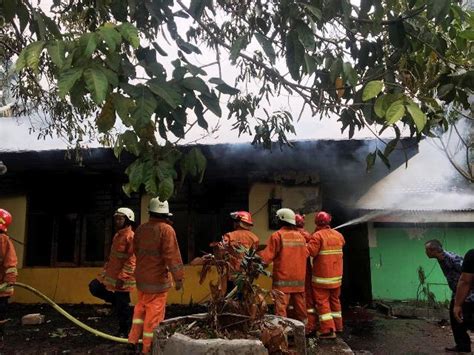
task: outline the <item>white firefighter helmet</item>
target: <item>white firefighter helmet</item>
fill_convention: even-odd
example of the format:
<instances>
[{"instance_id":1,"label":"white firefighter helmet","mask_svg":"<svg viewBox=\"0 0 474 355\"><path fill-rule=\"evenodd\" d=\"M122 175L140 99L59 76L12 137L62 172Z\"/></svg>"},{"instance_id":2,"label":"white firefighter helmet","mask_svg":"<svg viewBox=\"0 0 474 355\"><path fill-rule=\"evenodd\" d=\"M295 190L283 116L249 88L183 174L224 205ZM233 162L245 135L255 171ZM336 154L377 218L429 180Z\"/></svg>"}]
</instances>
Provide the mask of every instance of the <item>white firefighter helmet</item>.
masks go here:
<instances>
[{"instance_id":1,"label":"white firefighter helmet","mask_svg":"<svg viewBox=\"0 0 474 355\"><path fill-rule=\"evenodd\" d=\"M123 215L128 218L131 222L135 222L135 217L134 213L131 209L124 207L122 207L117 209L114 215Z\"/></svg>"},{"instance_id":2,"label":"white firefighter helmet","mask_svg":"<svg viewBox=\"0 0 474 355\"><path fill-rule=\"evenodd\" d=\"M168 201L163 201L165 202L160 201L158 197L156 198L152 198L149 203L149 206L148 211L153 213L166 215L168 216L172 216L172 213L169 212L169 206Z\"/></svg>"},{"instance_id":3,"label":"white firefighter helmet","mask_svg":"<svg viewBox=\"0 0 474 355\"><path fill-rule=\"evenodd\" d=\"M296 225L295 217L295 213L293 210L286 208L280 208L276 213L277 218L282 221L286 222L293 225Z\"/></svg>"}]
</instances>

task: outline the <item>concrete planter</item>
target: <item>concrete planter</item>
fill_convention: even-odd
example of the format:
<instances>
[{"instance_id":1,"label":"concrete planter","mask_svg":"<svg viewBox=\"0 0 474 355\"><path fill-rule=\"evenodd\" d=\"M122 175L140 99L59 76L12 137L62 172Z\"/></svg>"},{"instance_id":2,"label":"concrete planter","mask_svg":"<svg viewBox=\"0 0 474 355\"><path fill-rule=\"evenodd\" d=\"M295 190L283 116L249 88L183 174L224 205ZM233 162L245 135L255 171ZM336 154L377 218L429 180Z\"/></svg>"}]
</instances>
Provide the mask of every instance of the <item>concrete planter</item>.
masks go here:
<instances>
[{"instance_id":1,"label":"concrete planter","mask_svg":"<svg viewBox=\"0 0 474 355\"><path fill-rule=\"evenodd\" d=\"M207 313L192 315L164 320L154 332L152 355L173 355L177 354L184 355L247 355L265 355L269 353L260 340L242 339L235 339L231 340L225 339L193 339L180 333L176 333L168 337L164 329L171 324L176 323L180 323L189 324L196 320L206 319ZM278 323L282 322L286 325L285 334L293 337L294 347L291 349L302 355L306 355L306 349L305 328L303 323L293 319L279 317L271 315L266 315L266 320L273 323Z\"/></svg>"}]
</instances>

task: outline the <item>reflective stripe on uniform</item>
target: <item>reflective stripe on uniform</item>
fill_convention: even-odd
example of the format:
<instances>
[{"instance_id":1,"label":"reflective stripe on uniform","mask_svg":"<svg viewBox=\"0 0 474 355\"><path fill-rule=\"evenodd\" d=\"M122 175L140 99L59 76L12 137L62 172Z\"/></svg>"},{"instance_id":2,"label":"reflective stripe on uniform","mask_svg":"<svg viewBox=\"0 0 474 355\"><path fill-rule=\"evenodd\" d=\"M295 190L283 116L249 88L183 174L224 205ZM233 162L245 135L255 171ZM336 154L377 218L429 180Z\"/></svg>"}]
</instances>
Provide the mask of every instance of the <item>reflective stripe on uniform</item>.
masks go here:
<instances>
[{"instance_id":1,"label":"reflective stripe on uniform","mask_svg":"<svg viewBox=\"0 0 474 355\"><path fill-rule=\"evenodd\" d=\"M287 309L289 310L293 310L294 308L294 306L290 305L289 305Z\"/></svg>"},{"instance_id":2,"label":"reflective stripe on uniform","mask_svg":"<svg viewBox=\"0 0 474 355\"><path fill-rule=\"evenodd\" d=\"M160 254L159 250L153 249L140 249L136 251L136 256L159 256Z\"/></svg>"},{"instance_id":3,"label":"reflective stripe on uniform","mask_svg":"<svg viewBox=\"0 0 474 355\"><path fill-rule=\"evenodd\" d=\"M306 246L306 243L303 241L286 241L284 240L282 241L283 247L301 247Z\"/></svg>"},{"instance_id":4,"label":"reflective stripe on uniform","mask_svg":"<svg viewBox=\"0 0 474 355\"><path fill-rule=\"evenodd\" d=\"M323 314L319 316L319 320L321 321L325 321L332 320L333 318L332 313L325 313L327 314Z\"/></svg>"},{"instance_id":5,"label":"reflective stripe on uniform","mask_svg":"<svg viewBox=\"0 0 474 355\"><path fill-rule=\"evenodd\" d=\"M307 313L310 314L315 314L317 313L315 308L309 308L308 310L307 308Z\"/></svg>"},{"instance_id":6,"label":"reflective stripe on uniform","mask_svg":"<svg viewBox=\"0 0 474 355\"><path fill-rule=\"evenodd\" d=\"M342 313L340 312L333 312L331 313L333 318L342 318Z\"/></svg>"},{"instance_id":7,"label":"reflective stripe on uniform","mask_svg":"<svg viewBox=\"0 0 474 355\"><path fill-rule=\"evenodd\" d=\"M152 338L153 338L153 333L151 332L143 332L143 337Z\"/></svg>"},{"instance_id":8,"label":"reflective stripe on uniform","mask_svg":"<svg viewBox=\"0 0 474 355\"><path fill-rule=\"evenodd\" d=\"M342 249L334 249L332 250L321 250L318 255L328 255L343 254L343 253Z\"/></svg>"},{"instance_id":9,"label":"reflective stripe on uniform","mask_svg":"<svg viewBox=\"0 0 474 355\"><path fill-rule=\"evenodd\" d=\"M128 265L124 265L122 269L124 272L133 273L134 271L134 267Z\"/></svg>"},{"instance_id":10,"label":"reflective stripe on uniform","mask_svg":"<svg viewBox=\"0 0 474 355\"><path fill-rule=\"evenodd\" d=\"M342 276L329 278L326 278L314 276L312 278L312 282L315 283L331 285L332 284L337 284L341 282L342 280Z\"/></svg>"},{"instance_id":11,"label":"reflective stripe on uniform","mask_svg":"<svg viewBox=\"0 0 474 355\"><path fill-rule=\"evenodd\" d=\"M167 290L171 287L171 285L168 281L168 283L155 284L151 284L140 282L136 282L137 288L141 291L145 292L146 293L158 293L163 292Z\"/></svg>"},{"instance_id":12,"label":"reflective stripe on uniform","mask_svg":"<svg viewBox=\"0 0 474 355\"><path fill-rule=\"evenodd\" d=\"M303 286L305 285L305 281L300 281L296 280L292 281L287 281L282 280L278 281L273 281L273 286L288 287L298 287Z\"/></svg>"},{"instance_id":13,"label":"reflective stripe on uniform","mask_svg":"<svg viewBox=\"0 0 474 355\"><path fill-rule=\"evenodd\" d=\"M121 259L125 259L129 258L129 254L116 251L111 251L111 256Z\"/></svg>"},{"instance_id":14,"label":"reflective stripe on uniform","mask_svg":"<svg viewBox=\"0 0 474 355\"><path fill-rule=\"evenodd\" d=\"M172 266L168 269L172 272L175 272L180 270L183 269L184 265L183 267L183 264L180 264Z\"/></svg>"},{"instance_id":15,"label":"reflective stripe on uniform","mask_svg":"<svg viewBox=\"0 0 474 355\"><path fill-rule=\"evenodd\" d=\"M17 268L13 267L11 268L6 269L5 273L17 273Z\"/></svg>"},{"instance_id":16,"label":"reflective stripe on uniform","mask_svg":"<svg viewBox=\"0 0 474 355\"><path fill-rule=\"evenodd\" d=\"M144 322L144 320L142 319L133 319L132 323L135 324L143 324Z\"/></svg>"}]
</instances>

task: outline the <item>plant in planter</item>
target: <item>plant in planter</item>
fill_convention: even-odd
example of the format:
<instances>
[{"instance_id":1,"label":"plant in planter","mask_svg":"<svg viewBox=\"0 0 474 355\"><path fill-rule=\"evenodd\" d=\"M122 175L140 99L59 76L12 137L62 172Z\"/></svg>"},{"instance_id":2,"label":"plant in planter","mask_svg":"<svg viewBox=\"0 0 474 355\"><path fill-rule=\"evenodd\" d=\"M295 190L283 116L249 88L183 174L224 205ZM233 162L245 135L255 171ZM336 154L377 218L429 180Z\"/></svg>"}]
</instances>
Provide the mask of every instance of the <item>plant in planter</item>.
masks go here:
<instances>
[{"instance_id":1,"label":"plant in planter","mask_svg":"<svg viewBox=\"0 0 474 355\"><path fill-rule=\"evenodd\" d=\"M289 349L287 333L291 329L296 329L295 324L299 322L268 315L268 301L282 297L283 293L277 290L265 290L253 282L261 275L270 275L262 261L255 250L242 247L235 248L222 242L213 243L213 252L195 260L192 264L202 265L200 276L200 284L204 283L212 268L216 269L218 277L217 282L212 280L209 282L210 292L210 300L208 304L208 313L194 317L189 317L185 322L171 321L161 331L164 336L168 337L176 333L195 339L224 339L232 342L233 339L247 339L259 344L264 351L273 354L288 354L294 352ZM235 287L226 294L226 284L230 276L233 281ZM233 258L241 259L240 270L234 270L232 266ZM299 341L299 347L304 349L304 326L302 326L302 337Z\"/></svg>"}]
</instances>

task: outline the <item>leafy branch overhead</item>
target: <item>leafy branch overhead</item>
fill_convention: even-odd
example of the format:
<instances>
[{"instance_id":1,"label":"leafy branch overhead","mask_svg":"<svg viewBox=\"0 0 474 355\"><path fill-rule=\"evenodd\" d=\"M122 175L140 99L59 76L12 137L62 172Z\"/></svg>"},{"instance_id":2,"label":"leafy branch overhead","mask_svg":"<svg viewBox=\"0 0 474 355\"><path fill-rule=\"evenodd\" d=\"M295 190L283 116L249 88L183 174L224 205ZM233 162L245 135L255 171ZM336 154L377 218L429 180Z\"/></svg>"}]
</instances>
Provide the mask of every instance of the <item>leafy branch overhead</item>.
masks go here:
<instances>
[{"instance_id":1,"label":"leafy branch overhead","mask_svg":"<svg viewBox=\"0 0 474 355\"><path fill-rule=\"evenodd\" d=\"M137 191L143 186L147 192L167 200L174 191L174 182L190 175L202 180L206 164L204 156L196 148L184 154L176 146L195 126L209 132L218 128L217 119L226 113L239 134L253 134L255 144L271 147L270 141L288 144L287 134L294 133L293 122L295 114L336 117L351 139L356 129L370 128L376 135L387 129L393 129L395 138L385 147L379 147L367 160L369 169L378 157L389 166L389 154L395 149L403 128L417 138L431 135L434 130L447 130L452 123L445 118L444 107L450 105L462 111L470 108L468 98L474 89L473 52L474 14L462 8L461 1L441 0L376 1L322 0L297 1L283 0L241 0L141 1L54 1L49 12L34 2L19 0L4 1L4 22L1 29L0 47L4 62L13 61L19 80L15 80L14 92L18 99L17 112L22 113L39 108L48 114L50 120L44 134L60 134L73 143L80 143L85 137L99 135L104 142L112 143L118 157L124 149L137 157L127 170L129 182L124 188L127 193ZM274 112L262 109L280 95L298 97L305 106L294 113L276 106ZM235 65L236 76L229 80L230 71L222 66ZM210 57L216 58L213 63L197 65Z\"/></svg>"}]
</instances>

